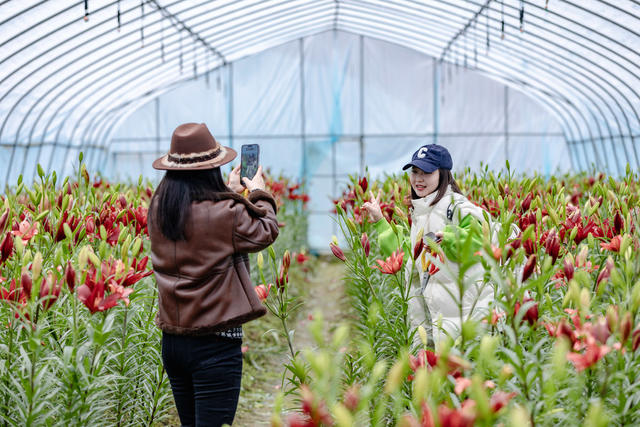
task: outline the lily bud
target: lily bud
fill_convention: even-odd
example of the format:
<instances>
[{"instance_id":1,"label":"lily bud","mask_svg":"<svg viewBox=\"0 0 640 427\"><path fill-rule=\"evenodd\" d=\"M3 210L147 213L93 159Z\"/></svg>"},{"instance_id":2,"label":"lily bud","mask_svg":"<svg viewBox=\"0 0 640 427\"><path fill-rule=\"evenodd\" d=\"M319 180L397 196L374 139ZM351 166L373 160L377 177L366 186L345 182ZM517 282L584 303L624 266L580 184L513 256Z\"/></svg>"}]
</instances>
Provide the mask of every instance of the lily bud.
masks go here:
<instances>
[{"instance_id":1,"label":"lily bud","mask_svg":"<svg viewBox=\"0 0 640 427\"><path fill-rule=\"evenodd\" d=\"M596 291L597 293L601 283L602 282L608 280L611 275L611 271L614 267L614 263L612 258L608 256L605 266L600 272L597 279L596 284Z\"/></svg>"},{"instance_id":2,"label":"lily bud","mask_svg":"<svg viewBox=\"0 0 640 427\"><path fill-rule=\"evenodd\" d=\"M284 269L285 272L288 272L291 262L291 255L289 251L290 250L286 250L283 256L282 262Z\"/></svg>"},{"instance_id":3,"label":"lily bud","mask_svg":"<svg viewBox=\"0 0 640 427\"><path fill-rule=\"evenodd\" d=\"M571 280L573 278L574 272L574 267L573 265L568 258L565 258L564 263L564 274L567 280Z\"/></svg>"},{"instance_id":4,"label":"lily bud","mask_svg":"<svg viewBox=\"0 0 640 427\"><path fill-rule=\"evenodd\" d=\"M587 246L583 246L576 258L576 265L579 266L583 266L586 264L586 260L588 255L588 248Z\"/></svg>"},{"instance_id":5,"label":"lily bud","mask_svg":"<svg viewBox=\"0 0 640 427\"><path fill-rule=\"evenodd\" d=\"M332 242L330 245L329 245L332 252L337 258L343 261L346 261L346 258L343 252L337 245Z\"/></svg>"},{"instance_id":6,"label":"lily bud","mask_svg":"<svg viewBox=\"0 0 640 427\"><path fill-rule=\"evenodd\" d=\"M1 233L4 229L5 225L6 225L9 213L9 209L7 208L2 215L1 217L0 215L0 231Z\"/></svg>"},{"instance_id":7,"label":"lily bud","mask_svg":"<svg viewBox=\"0 0 640 427\"><path fill-rule=\"evenodd\" d=\"M633 332L632 337L632 350L635 352L640 345L640 329L637 329Z\"/></svg>"},{"instance_id":8,"label":"lily bud","mask_svg":"<svg viewBox=\"0 0 640 427\"><path fill-rule=\"evenodd\" d=\"M624 220L621 215L619 211L617 211L615 216L614 219L614 224L615 234L617 235L621 234L621 232L624 228Z\"/></svg>"},{"instance_id":9,"label":"lily bud","mask_svg":"<svg viewBox=\"0 0 640 427\"><path fill-rule=\"evenodd\" d=\"M80 251L78 255L78 262L79 268L81 271L85 270L87 265L88 259L88 246L84 246Z\"/></svg>"},{"instance_id":10,"label":"lily bud","mask_svg":"<svg viewBox=\"0 0 640 427\"><path fill-rule=\"evenodd\" d=\"M357 409L360 399L359 387L356 383L348 388L345 392L344 399L344 404L346 408L353 412Z\"/></svg>"},{"instance_id":11,"label":"lily bud","mask_svg":"<svg viewBox=\"0 0 640 427\"><path fill-rule=\"evenodd\" d=\"M30 299L31 295L32 287L32 279L31 277L26 270L23 270L21 277L21 291L27 299Z\"/></svg>"},{"instance_id":12,"label":"lily bud","mask_svg":"<svg viewBox=\"0 0 640 427\"><path fill-rule=\"evenodd\" d=\"M533 197L532 198L532 193L529 193L522 202L521 206L522 210L523 213L529 210Z\"/></svg>"},{"instance_id":13,"label":"lily bud","mask_svg":"<svg viewBox=\"0 0 640 427\"><path fill-rule=\"evenodd\" d=\"M422 345L427 345L428 340L427 339L427 333L425 328L421 325L418 326L418 331L421 341L424 344Z\"/></svg>"},{"instance_id":14,"label":"lily bud","mask_svg":"<svg viewBox=\"0 0 640 427\"><path fill-rule=\"evenodd\" d=\"M271 259L275 262L276 257L275 250L274 251L273 246L269 246L267 250L268 250L268 253Z\"/></svg>"},{"instance_id":15,"label":"lily bud","mask_svg":"<svg viewBox=\"0 0 640 427\"><path fill-rule=\"evenodd\" d=\"M524 282L530 277L534 270L536 265L536 256L537 255L533 254L528 259L524 267L522 277L522 282Z\"/></svg>"},{"instance_id":16,"label":"lily bud","mask_svg":"<svg viewBox=\"0 0 640 427\"><path fill-rule=\"evenodd\" d=\"M417 260L420 255L422 254L424 247L424 243L423 239L418 239L420 240L417 240L415 245L413 249L413 260Z\"/></svg>"},{"instance_id":17,"label":"lily bud","mask_svg":"<svg viewBox=\"0 0 640 427\"><path fill-rule=\"evenodd\" d=\"M32 268L31 266L33 281L37 280L40 276L42 269L43 258L41 252L37 251L32 262Z\"/></svg>"},{"instance_id":18,"label":"lily bud","mask_svg":"<svg viewBox=\"0 0 640 427\"><path fill-rule=\"evenodd\" d=\"M611 332L615 332L617 330L619 318L618 320L618 314L617 307L615 306L609 306L607 309L606 314L606 318L608 327Z\"/></svg>"},{"instance_id":19,"label":"lily bud","mask_svg":"<svg viewBox=\"0 0 640 427\"><path fill-rule=\"evenodd\" d=\"M65 270L65 281L68 287L69 291L73 293L75 285L76 273L72 266L70 261L68 261Z\"/></svg>"},{"instance_id":20,"label":"lily bud","mask_svg":"<svg viewBox=\"0 0 640 427\"><path fill-rule=\"evenodd\" d=\"M13 237L10 232L7 232L0 246L0 263L3 262L10 257L14 249L14 241Z\"/></svg>"},{"instance_id":21,"label":"lily bud","mask_svg":"<svg viewBox=\"0 0 640 427\"><path fill-rule=\"evenodd\" d=\"M368 237L366 233L363 233L361 237L361 244L364 250L365 256L368 257L370 253L370 242Z\"/></svg>"},{"instance_id":22,"label":"lily bud","mask_svg":"<svg viewBox=\"0 0 640 427\"><path fill-rule=\"evenodd\" d=\"M264 258L262 252L259 252L256 257L256 263L257 265L259 270L262 270L263 268L264 262Z\"/></svg>"},{"instance_id":23,"label":"lily bud","mask_svg":"<svg viewBox=\"0 0 640 427\"><path fill-rule=\"evenodd\" d=\"M623 317L620 324L621 342L624 344L630 335L633 324L631 314L630 312L626 312Z\"/></svg>"}]
</instances>

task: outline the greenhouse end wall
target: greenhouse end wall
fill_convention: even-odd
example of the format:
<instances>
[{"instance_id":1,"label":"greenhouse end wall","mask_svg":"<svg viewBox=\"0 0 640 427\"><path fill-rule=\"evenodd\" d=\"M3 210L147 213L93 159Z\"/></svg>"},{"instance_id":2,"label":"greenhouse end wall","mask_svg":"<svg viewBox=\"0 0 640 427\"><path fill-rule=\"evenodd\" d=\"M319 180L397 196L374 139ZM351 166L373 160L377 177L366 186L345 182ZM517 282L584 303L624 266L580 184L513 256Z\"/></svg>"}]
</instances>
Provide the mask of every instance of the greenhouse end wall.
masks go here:
<instances>
[{"instance_id":1,"label":"greenhouse end wall","mask_svg":"<svg viewBox=\"0 0 640 427\"><path fill-rule=\"evenodd\" d=\"M308 207L310 216L308 237L310 249L326 251L328 235L339 234L331 216L332 202L343 190L349 174L368 172L372 176L399 172L414 150L422 144L436 142L449 148L454 159L454 171L485 166L495 170L503 168L507 159L515 172L549 174L572 169L568 148L557 119L534 100L515 90L473 71L462 68L439 69L434 58L394 44L341 31L330 31L281 45L242 59L179 86L152 100L131 113L112 134L106 162L94 165L114 179L137 179L139 174L157 181L162 175L151 168L151 161L167 150L173 129L183 122L204 122L220 142L238 149L244 143L260 143L262 164L273 173L306 180L311 200Z\"/></svg>"}]
</instances>

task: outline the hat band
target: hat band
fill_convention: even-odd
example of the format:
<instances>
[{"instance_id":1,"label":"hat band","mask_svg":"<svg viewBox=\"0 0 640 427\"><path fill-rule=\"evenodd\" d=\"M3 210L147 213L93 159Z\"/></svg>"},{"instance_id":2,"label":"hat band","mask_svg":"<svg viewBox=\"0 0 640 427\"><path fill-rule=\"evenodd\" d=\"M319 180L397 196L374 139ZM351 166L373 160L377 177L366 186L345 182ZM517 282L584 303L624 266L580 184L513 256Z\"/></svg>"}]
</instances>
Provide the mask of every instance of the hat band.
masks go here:
<instances>
[{"instance_id":1,"label":"hat band","mask_svg":"<svg viewBox=\"0 0 640 427\"><path fill-rule=\"evenodd\" d=\"M173 163L186 165L191 164L204 162L213 159L219 155L221 151L220 147L209 152L206 152L206 154L195 153L195 155L174 155L169 153L166 159Z\"/></svg>"}]
</instances>

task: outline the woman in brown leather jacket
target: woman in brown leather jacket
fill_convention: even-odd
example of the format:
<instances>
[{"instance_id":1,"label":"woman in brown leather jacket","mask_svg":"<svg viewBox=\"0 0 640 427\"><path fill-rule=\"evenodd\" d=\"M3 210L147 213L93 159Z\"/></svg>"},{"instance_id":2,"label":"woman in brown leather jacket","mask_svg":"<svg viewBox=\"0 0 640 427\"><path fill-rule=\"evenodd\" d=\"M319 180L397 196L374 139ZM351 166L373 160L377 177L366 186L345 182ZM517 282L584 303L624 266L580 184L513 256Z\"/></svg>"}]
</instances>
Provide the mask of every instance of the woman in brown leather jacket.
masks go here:
<instances>
[{"instance_id":1,"label":"woman in brown leather jacket","mask_svg":"<svg viewBox=\"0 0 640 427\"><path fill-rule=\"evenodd\" d=\"M182 426L194 426L232 424L235 413L240 389L242 366L241 344L242 334L241 324L266 313L251 284L247 253L260 251L272 244L278 234L275 200L265 190L261 167L253 179L242 178L250 193L246 199L238 193L245 189L240 183L239 166L231 172L228 186L224 183L219 167L236 158L235 150L220 145L203 124L187 123L178 127L173 134L169 153L153 162L153 168L167 171L152 197L148 221L151 244L151 257L158 288L159 308L156 323L163 332L162 345L163 362L170 381Z\"/></svg>"}]
</instances>

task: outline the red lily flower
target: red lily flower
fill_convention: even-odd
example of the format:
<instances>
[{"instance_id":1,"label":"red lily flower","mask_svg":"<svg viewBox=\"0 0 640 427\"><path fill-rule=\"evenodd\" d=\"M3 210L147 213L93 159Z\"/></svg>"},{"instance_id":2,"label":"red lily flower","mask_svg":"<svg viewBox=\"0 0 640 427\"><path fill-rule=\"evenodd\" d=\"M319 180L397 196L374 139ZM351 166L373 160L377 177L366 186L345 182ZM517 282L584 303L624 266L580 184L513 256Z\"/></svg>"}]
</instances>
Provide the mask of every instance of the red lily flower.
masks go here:
<instances>
[{"instance_id":1,"label":"red lily flower","mask_svg":"<svg viewBox=\"0 0 640 427\"><path fill-rule=\"evenodd\" d=\"M441 427L472 427L476 418L475 401L468 399L463 403L461 408L452 409L443 404L438 407L438 419L439 417Z\"/></svg>"},{"instance_id":2,"label":"red lily flower","mask_svg":"<svg viewBox=\"0 0 640 427\"><path fill-rule=\"evenodd\" d=\"M255 287L255 290L260 300L264 302L267 298L269 294L270 290L273 285L271 283L267 285L261 284Z\"/></svg>"},{"instance_id":3,"label":"red lily flower","mask_svg":"<svg viewBox=\"0 0 640 427\"><path fill-rule=\"evenodd\" d=\"M533 306L529 308L523 317L521 321L528 321L530 325L535 324L538 318L539 313L538 312L538 303L536 302ZM514 308L514 316L517 315L521 305L519 301L516 301ZM523 298L523 304L530 301L535 301L531 298Z\"/></svg>"},{"instance_id":4,"label":"red lily flower","mask_svg":"<svg viewBox=\"0 0 640 427\"><path fill-rule=\"evenodd\" d=\"M580 372L593 365L606 355L611 349L605 345L599 346L592 337L587 338L586 350L583 354L571 352L567 354L567 359L572 362L577 372Z\"/></svg>"},{"instance_id":5,"label":"red lily flower","mask_svg":"<svg viewBox=\"0 0 640 427\"><path fill-rule=\"evenodd\" d=\"M296 255L296 260L299 264L303 264L308 260L311 258L305 254L306 253L301 252Z\"/></svg>"},{"instance_id":6,"label":"red lily flower","mask_svg":"<svg viewBox=\"0 0 640 427\"><path fill-rule=\"evenodd\" d=\"M14 225L13 229L11 232L14 236L21 237L23 244L25 244L38 233L37 223L30 223L25 219L19 224Z\"/></svg>"},{"instance_id":7,"label":"red lily flower","mask_svg":"<svg viewBox=\"0 0 640 427\"><path fill-rule=\"evenodd\" d=\"M622 240L622 237L619 235L617 235L611 239L609 243L607 243L601 242L600 245L602 249L607 250L614 252L619 252Z\"/></svg>"},{"instance_id":8,"label":"red lily flower","mask_svg":"<svg viewBox=\"0 0 640 427\"><path fill-rule=\"evenodd\" d=\"M493 413L497 412L508 404L508 402L518 393L514 392L509 393L502 391L498 390L491 396L490 401L490 406Z\"/></svg>"},{"instance_id":9,"label":"red lily flower","mask_svg":"<svg viewBox=\"0 0 640 427\"><path fill-rule=\"evenodd\" d=\"M404 253L400 248L391 254L385 261L380 260L376 260L379 266L372 266L372 268L377 269L384 274L394 274L398 272L402 268Z\"/></svg>"},{"instance_id":10,"label":"red lily flower","mask_svg":"<svg viewBox=\"0 0 640 427\"><path fill-rule=\"evenodd\" d=\"M410 369L414 372L420 368L426 366L432 368L437 365L438 357L434 352L430 350L420 349L418 353L417 357L409 354L409 365Z\"/></svg>"}]
</instances>

